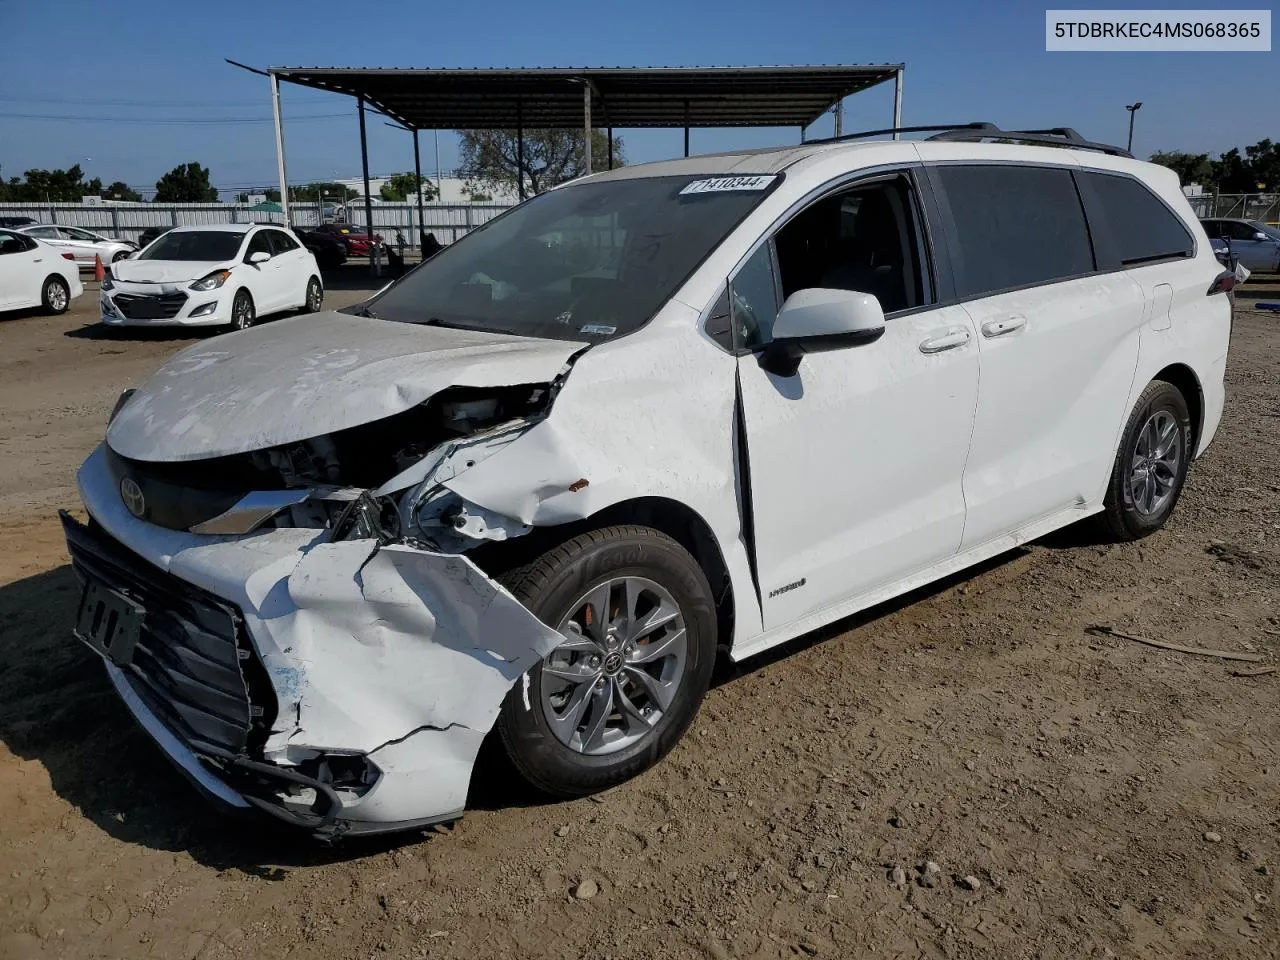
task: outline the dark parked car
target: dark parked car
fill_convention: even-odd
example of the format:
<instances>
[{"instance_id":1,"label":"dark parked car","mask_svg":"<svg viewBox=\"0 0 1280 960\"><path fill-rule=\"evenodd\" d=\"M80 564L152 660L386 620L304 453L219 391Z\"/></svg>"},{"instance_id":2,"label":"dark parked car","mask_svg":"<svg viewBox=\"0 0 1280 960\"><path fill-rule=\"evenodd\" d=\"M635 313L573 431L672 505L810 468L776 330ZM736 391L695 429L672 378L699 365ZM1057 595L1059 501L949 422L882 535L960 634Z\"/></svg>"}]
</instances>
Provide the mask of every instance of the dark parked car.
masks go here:
<instances>
[{"instance_id":1,"label":"dark parked car","mask_svg":"<svg viewBox=\"0 0 1280 960\"><path fill-rule=\"evenodd\" d=\"M142 231L138 239L139 249L144 248L160 236L168 232L173 227L151 227Z\"/></svg>"},{"instance_id":2,"label":"dark parked car","mask_svg":"<svg viewBox=\"0 0 1280 960\"><path fill-rule=\"evenodd\" d=\"M13 229L35 225L38 221L30 217L20 216L0 216L0 227Z\"/></svg>"},{"instance_id":3,"label":"dark parked car","mask_svg":"<svg viewBox=\"0 0 1280 960\"><path fill-rule=\"evenodd\" d=\"M339 237L327 232L297 229L295 233L307 249L315 256L317 263L322 270L332 269L345 262L348 255L347 245Z\"/></svg>"}]
</instances>

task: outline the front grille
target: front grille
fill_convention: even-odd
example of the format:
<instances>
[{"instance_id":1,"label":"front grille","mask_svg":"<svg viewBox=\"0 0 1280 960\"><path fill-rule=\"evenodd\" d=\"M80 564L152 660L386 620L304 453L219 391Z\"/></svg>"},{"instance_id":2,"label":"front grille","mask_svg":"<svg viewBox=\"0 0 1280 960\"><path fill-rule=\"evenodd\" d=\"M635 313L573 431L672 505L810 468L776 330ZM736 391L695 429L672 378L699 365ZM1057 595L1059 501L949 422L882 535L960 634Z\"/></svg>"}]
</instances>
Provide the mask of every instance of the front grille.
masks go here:
<instances>
[{"instance_id":1,"label":"front grille","mask_svg":"<svg viewBox=\"0 0 1280 960\"><path fill-rule=\"evenodd\" d=\"M275 702L263 669L246 637L239 608L154 567L104 534L96 525L85 526L63 512L62 519L74 567L81 577L90 577L127 596L144 610L139 638L131 661L123 670L131 686L152 711L172 732L200 753L203 744L240 756L259 746L275 717ZM254 705L250 701L250 685L254 692Z\"/></svg>"},{"instance_id":2,"label":"front grille","mask_svg":"<svg viewBox=\"0 0 1280 960\"><path fill-rule=\"evenodd\" d=\"M254 486L246 485L231 489L210 489L172 482L167 477L178 472L174 466L127 459L120 456L108 446L106 452L108 467L117 489L126 476L137 483L143 495L143 512L139 518L169 529L184 531L220 515L237 503ZM192 464L193 474L209 461L200 461ZM200 479L194 476L180 479ZM206 471L206 479L212 471Z\"/></svg>"},{"instance_id":3,"label":"front grille","mask_svg":"<svg viewBox=\"0 0 1280 960\"><path fill-rule=\"evenodd\" d=\"M116 294L113 299L115 306L125 318L143 320L172 319L180 312L188 298L186 294L180 292L171 294L157 295L137 295L122 293Z\"/></svg>"}]
</instances>

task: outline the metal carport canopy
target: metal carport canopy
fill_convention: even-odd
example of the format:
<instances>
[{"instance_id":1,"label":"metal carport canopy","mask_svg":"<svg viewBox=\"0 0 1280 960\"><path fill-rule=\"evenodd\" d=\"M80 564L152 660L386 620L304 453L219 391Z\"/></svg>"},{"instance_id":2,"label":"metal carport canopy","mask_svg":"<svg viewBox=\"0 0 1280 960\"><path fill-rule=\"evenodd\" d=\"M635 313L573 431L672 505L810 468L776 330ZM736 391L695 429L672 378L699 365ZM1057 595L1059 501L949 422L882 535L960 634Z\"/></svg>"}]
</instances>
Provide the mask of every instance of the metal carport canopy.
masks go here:
<instances>
[{"instance_id":1,"label":"metal carport canopy","mask_svg":"<svg viewBox=\"0 0 1280 960\"><path fill-rule=\"evenodd\" d=\"M415 173L421 181L418 132L425 129L517 129L518 155L522 166L525 128L583 128L584 169L592 170L592 129L607 127L610 168L614 128L684 128L684 153L688 157L690 127L796 126L803 130L834 106L836 135L840 135L844 98L891 79L895 81L892 128L900 127L904 64L721 67L507 68L393 68L273 67L266 71L227 61L270 77L281 199L286 221L289 217L286 162L279 90L281 81L356 97L358 103L367 236L373 238L365 117L368 104L414 134ZM519 179L519 195L525 199L524 176ZM420 223L422 199L418 193Z\"/></svg>"},{"instance_id":2,"label":"metal carport canopy","mask_svg":"<svg viewBox=\"0 0 1280 960\"><path fill-rule=\"evenodd\" d=\"M584 125L584 82L590 90L590 111L598 126L621 128L666 127L807 126L844 98L891 79L901 82L903 64L809 66L574 68L355 68L277 67L268 71L279 80L358 97L410 129L574 128Z\"/></svg>"}]
</instances>

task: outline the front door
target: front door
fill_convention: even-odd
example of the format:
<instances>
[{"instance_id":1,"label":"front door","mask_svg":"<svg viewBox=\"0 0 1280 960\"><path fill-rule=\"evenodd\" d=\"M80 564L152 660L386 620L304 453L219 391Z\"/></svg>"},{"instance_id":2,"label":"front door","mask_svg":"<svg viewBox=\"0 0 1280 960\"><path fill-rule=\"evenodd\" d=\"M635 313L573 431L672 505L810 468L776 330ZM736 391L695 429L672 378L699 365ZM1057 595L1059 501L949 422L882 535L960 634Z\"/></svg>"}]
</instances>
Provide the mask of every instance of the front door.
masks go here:
<instances>
[{"instance_id":1,"label":"front door","mask_svg":"<svg viewBox=\"0 0 1280 960\"><path fill-rule=\"evenodd\" d=\"M778 302L801 288L818 287L858 290L876 295L887 315L886 333L875 343L804 356L794 376L780 376L762 369L754 352L740 355L739 378L746 435L756 564L766 630L783 625L892 583L954 555L961 542L965 513L961 482L978 392L977 335L962 307L930 308L935 300L912 177L902 173L834 192L801 211L743 265L730 284L734 330L741 347L757 350L769 340Z\"/></svg>"},{"instance_id":2,"label":"front door","mask_svg":"<svg viewBox=\"0 0 1280 960\"><path fill-rule=\"evenodd\" d=\"M279 259L275 256L274 249L270 241L270 231L261 228L250 237L244 256L247 267L244 274L246 283L253 298L256 312L260 317L273 312L281 307L282 295ZM250 258L256 253L266 253L271 258L259 263L250 263Z\"/></svg>"}]
</instances>

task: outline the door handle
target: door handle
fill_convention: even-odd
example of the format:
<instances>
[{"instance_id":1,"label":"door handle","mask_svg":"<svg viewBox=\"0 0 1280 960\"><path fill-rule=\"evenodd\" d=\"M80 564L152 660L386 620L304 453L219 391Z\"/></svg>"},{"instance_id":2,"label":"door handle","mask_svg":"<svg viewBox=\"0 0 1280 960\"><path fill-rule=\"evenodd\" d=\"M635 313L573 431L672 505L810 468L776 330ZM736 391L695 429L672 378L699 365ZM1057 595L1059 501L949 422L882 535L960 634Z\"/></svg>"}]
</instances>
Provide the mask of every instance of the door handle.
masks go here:
<instances>
[{"instance_id":1,"label":"door handle","mask_svg":"<svg viewBox=\"0 0 1280 960\"><path fill-rule=\"evenodd\" d=\"M1012 315L1000 319L988 321L982 324L981 329L984 336L988 338L994 338L1006 335L1021 329L1026 326L1027 321L1026 317L1019 315Z\"/></svg>"},{"instance_id":2,"label":"door handle","mask_svg":"<svg viewBox=\"0 0 1280 960\"><path fill-rule=\"evenodd\" d=\"M964 346L970 341L970 335L968 330L962 327L954 327L937 336L923 340L919 345L920 351L925 354L934 354Z\"/></svg>"}]
</instances>

